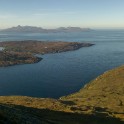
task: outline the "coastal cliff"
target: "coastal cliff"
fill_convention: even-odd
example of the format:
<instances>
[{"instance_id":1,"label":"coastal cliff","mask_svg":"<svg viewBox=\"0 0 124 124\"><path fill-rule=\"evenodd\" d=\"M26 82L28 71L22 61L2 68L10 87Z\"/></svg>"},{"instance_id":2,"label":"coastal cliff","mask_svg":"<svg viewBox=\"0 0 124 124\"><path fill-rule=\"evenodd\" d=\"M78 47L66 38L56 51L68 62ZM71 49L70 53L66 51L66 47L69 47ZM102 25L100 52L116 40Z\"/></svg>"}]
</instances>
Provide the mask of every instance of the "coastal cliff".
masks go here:
<instances>
[{"instance_id":1,"label":"coastal cliff","mask_svg":"<svg viewBox=\"0 0 124 124\"><path fill-rule=\"evenodd\" d=\"M37 98L22 96L1 96L0 99L0 117L1 123L10 123L8 124L14 123L21 124L28 123L33 124L34 122L37 124L123 124L124 122L124 66L121 66L121 67L111 70L98 77L92 81L82 88L79 92L66 96L64 96L59 99L41 98Z\"/></svg>"}]
</instances>

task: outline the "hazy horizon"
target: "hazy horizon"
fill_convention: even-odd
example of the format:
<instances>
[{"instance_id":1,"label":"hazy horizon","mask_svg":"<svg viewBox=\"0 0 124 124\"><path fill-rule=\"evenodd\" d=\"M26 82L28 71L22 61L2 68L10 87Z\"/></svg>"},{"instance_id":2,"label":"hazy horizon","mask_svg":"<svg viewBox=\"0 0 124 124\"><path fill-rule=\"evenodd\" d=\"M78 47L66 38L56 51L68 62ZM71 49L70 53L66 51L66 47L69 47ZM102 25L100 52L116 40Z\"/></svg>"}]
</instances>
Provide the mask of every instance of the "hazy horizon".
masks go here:
<instances>
[{"instance_id":1,"label":"hazy horizon","mask_svg":"<svg viewBox=\"0 0 124 124\"><path fill-rule=\"evenodd\" d=\"M124 1L122 0L106 0L102 1L98 0L62 0L64 1L56 0L45 0L30 0L25 1L23 0L19 1L15 0L0 0L0 29L3 29L13 27L20 25L25 26L25 25L41 27L45 28L49 28L68 27L70 26L73 27L89 28L96 29L124 29L124 18L123 14L124 8Z\"/></svg>"},{"instance_id":2,"label":"hazy horizon","mask_svg":"<svg viewBox=\"0 0 124 124\"><path fill-rule=\"evenodd\" d=\"M0 28L0 30L8 29L11 28L20 26L23 27L27 26L32 27L42 28L45 29L55 29L63 27L66 28L70 27L74 27L85 28L83 29L88 28L94 30L124 30L124 27L92 27L94 28L90 27L85 27L75 26L71 25L73 26L66 26L52 27L47 27L34 25L14 25L16 26L12 26L4 28Z\"/></svg>"}]
</instances>

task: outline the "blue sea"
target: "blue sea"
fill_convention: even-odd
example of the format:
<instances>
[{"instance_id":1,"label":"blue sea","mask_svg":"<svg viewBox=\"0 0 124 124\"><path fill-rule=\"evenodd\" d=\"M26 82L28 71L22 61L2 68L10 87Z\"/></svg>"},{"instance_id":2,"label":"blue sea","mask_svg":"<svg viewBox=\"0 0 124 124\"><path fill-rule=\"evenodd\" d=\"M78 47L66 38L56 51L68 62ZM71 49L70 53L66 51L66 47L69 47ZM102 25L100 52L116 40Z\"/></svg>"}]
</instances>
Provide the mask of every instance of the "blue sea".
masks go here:
<instances>
[{"instance_id":1,"label":"blue sea","mask_svg":"<svg viewBox=\"0 0 124 124\"><path fill-rule=\"evenodd\" d=\"M84 85L103 73L109 70L124 64L124 30L93 30L95 31L85 32L62 33L4 33L0 33L0 41L11 41L30 40L53 41L57 41L80 42L86 42L95 44L94 46L82 48L78 50L74 51L60 53L41 55L37 55L42 57L44 59L38 63L34 64L29 64L12 66L8 67L0 67L0 95L20 95L38 97L49 97L56 98L76 92L84 86Z\"/></svg>"}]
</instances>

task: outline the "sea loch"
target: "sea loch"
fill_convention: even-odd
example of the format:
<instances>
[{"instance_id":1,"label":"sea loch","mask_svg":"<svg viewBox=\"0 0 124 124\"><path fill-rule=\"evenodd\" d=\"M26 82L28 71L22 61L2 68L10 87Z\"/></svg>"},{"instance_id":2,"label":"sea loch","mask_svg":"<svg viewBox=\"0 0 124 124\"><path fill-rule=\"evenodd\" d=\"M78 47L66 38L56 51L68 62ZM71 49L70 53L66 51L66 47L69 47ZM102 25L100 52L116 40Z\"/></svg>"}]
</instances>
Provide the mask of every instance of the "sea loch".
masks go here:
<instances>
[{"instance_id":1,"label":"sea loch","mask_svg":"<svg viewBox=\"0 0 124 124\"><path fill-rule=\"evenodd\" d=\"M48 97L57 98L64 95L70 94L77 91L82 87L88 82L104 72L108 70L121 65L124 64L124 30L95 30L90 32L66 33L47 33L39 34L41 33L17 34L12 33L8 34L0 34L0 41L24 40L43 40L56 41L60 40L63 41L86 42L96 44L93 46L79 49L79 50L67 52L52 54L40 55L43 59L42 61L36 64L20 65L13 66L9 67L0 67L0 95L22 95L27 96L44 97Z\"/></svg>"}]
</instances>

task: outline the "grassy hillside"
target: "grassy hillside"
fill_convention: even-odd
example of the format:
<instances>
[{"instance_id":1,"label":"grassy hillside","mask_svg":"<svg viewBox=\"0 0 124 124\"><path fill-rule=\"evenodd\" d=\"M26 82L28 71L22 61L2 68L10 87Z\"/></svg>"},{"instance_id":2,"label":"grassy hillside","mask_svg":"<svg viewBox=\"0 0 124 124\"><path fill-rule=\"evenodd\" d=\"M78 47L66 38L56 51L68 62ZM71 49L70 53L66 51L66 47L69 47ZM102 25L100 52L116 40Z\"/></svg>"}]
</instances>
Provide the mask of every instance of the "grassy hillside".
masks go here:
<instances>
[{"instance_id":1,"label":"grassy hillside","mask_svg":"<svg viewBox=\"0 0 124 124\"><path fill-rule=\"evenodd\" d=\"M34 122L37 124L124 124L124 66L117 68L107 72L92 81L83 88L78 92L70 95L68 96L62 97L59 99L53 99L37 98L18 96L1 96L0 99L0 117L1 123L5 123L5 122L9 124L13 123L22 124L34 124Z\"/></svg>"},{"instance_id":2,"label":"grassy hillside","mask_svg":"<svg viewBox=\"0 0 124 124\"><path fill-rule=\"evenodd\" d=\"M63 100L65 99L71 101L72 101L78 106L88 106L92 107L92 111L94 111L98 113L105 113L111 116L119 118L124 119L124 66L121 66L121 67L114 69L110 71L106 72L105 73L94 80L92 81L88 84L82 89L78 92L68 96L62 98Z\"/></svg>"}]
</instances>

